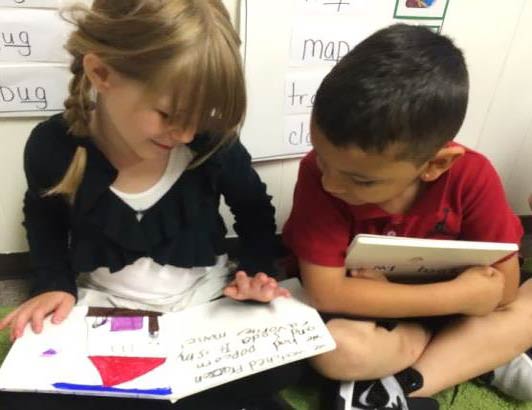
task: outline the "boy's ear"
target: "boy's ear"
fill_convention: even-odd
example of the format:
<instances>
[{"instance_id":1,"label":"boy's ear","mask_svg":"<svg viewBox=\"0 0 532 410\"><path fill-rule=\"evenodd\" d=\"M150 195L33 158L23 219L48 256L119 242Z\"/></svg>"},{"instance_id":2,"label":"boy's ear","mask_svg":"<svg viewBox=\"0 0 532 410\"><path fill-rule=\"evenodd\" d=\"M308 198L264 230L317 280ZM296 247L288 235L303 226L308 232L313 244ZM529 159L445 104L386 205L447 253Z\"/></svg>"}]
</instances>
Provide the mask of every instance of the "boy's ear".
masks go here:
<instances>
[{"instance_id":1,"label":"boy's ear","mask_svg":"<svg viewBox=\"0 0 532 410\"><path fill-rule=\"evenodd\" d=\"M106 64L103 61L99 56L93 53L88 53L83 56L83 67L84 71L92 86L96 91L101 92L105 92L110 86L110 82L111 68Z\"/></svg>"},{"instance_id":2,"label":"boy's ear","mask_svg":"<svg viewBox=\"0 0 532 410\"><path fill-rule=\"evenodd\" d=\"M464 155L465 151L464 147L456 145L451 146L447 146L440 149L431 160L430 160L424 165L424 169L420 176L420 179L425 182L433 181L440 177L443 173L449 169L457 159Z\"/></svg>"}]
</instances>

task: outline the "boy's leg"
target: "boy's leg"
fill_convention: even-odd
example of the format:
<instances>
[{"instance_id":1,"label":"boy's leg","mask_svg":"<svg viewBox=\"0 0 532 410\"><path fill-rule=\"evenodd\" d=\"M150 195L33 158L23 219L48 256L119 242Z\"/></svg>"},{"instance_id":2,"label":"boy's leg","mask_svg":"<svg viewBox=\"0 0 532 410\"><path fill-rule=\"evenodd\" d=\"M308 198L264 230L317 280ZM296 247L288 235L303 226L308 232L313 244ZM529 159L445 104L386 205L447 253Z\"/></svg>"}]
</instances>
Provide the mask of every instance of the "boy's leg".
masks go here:
<instances>
[{"instance_id":1,"label":"boy's leg","mask_svg":"<svg viewBox=\"0 0 532 410\"><path fill-rule=\"evenodd\" d=\"M336 395L327 397L328 409L334 408L335 410L384 409L410 410L421 409L425 410L437 409L437 402L416 402L422 399L407 399L408 393L422 385L422 376L411 368L402 370L410 366L419 358L430 339L430 333L417 323L399 322L386 323L345 319L333 319L326 323L338 346L335 350L316 357L311 360L313 365L319 373L336 380L347 380L338 384Z\"/></svg>"},{"instance_id":2,"label":"boy's leg","mask_svg":"<svg viewBox=\"0 0 532 410\"><path fill-rule=\"evenodd\" d=\"M413 366L423 375L424 383L422 388L414 392L411 396L430 396L445 389L483 374L508 362L529 348L532 344L532 329L530 325L532 318L532 281L528 281L520 287L517 299L503 308L483 317L469 317L457 320L438 333L429 344L419 359Z\"/></svg>"},{"instance_id":3,"label":"boy's leg","mask_svg":"<svg viewBox=\"0 0 532 410\"><path fill-rule=\"evenodd\" d=\"M337 348L333 351L314 357L311 362L318 372L329 378L339 380L363 380L376 379L396 373L416 362L421 355L430 339L430 334L419 324L403 322L398 323L394 328L389 330L375 322L344 319L333 319L328 322L327 326L337 344Z\"/></svg>"}]
</instances>

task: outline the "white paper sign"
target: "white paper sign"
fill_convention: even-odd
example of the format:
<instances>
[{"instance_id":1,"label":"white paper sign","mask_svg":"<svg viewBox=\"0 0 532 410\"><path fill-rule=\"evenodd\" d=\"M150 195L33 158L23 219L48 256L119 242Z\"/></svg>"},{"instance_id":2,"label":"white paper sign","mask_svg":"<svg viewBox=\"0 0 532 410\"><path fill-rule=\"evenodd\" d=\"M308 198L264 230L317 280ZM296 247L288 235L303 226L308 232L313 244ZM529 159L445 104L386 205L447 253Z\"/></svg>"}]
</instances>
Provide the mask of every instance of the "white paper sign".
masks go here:
<instances>
[{"instance_id":1,"label":"white paper sign","mask_svg":"<svg viewBox=\"0 0 532 410\"><path fill-rule=\"evenodd\" d=\"M292 71L287 74L286 82L285 101L287 114L307 114L311 113L316 92L323 78L328 71L326 70L314 70L310 71Z\"/></svg>"},{"instance_id":2,"label":"white paper sign","mask_svg":"<svg viewBox=\"0 0 532 410\"><path fill-rule=\"evenodd\" d=\"M69 55L63 47L72 27L61 18L56 10L3 8L0 14L0 62L69 62Z\"/></svg>"},{"instance_id":3,"label":"white paper sign","mask_svg":"<svg viewBox=\"0 0 532 410\"><path fill-rule=\"evenodd\" d=\"M307 152L311 149L310 130L310 114L304 114L300 115L287 115L285 118L285 129L283 141L283 150L290 154L299 154Z\"/></svg>"},{"instance_id":4,"label":"white paper sign","mask_svg":"<svg viewBox=\"0 0 532 410\"><path fill-rule=\"evenodd\" d=\"M33 8L31 7L40 8L55 8L59 6L61 0L0 0L0 7L20 7Z\"/></svg>"},{"instance_id":5,"label":"white paper sign","mask_svg":"<svg viewBox=\"0 0 532 410\"><path fill-rule=\"evenodd\" d=\"M63 103L68 94L68 84L70 73L67 65L24 64L20 65L0 65L0 116L41 116L64 110Z\"/></svg>"},{"instance_id":6,"label":"white paper sign","mask_svg":"<svg viewBox=\"0 0 532 410\"><path fill-rule=\"evenodd\" d=\"M383 0L371 0L371 2L366 0L296 0L296 12L303 14L335 15L352 14L358 14L367 12L374 5L370 4Z\"/></svg>"},{"instance_id":7,"label":"white paper sign","mask_svg":"<svg viewBox=\"0 0 532 410\"><path fill-rule=\"evenodd\" d=\"M292 34L290 56L290 65L297 66L321 63L322 64L334 65L356 45L371 33L372 28L361 24L354 24L348 20L336 21L331 20L325 23L318 24L314 19L307 18L305 19L298 19Z\"/></svg>"}]
</instances>

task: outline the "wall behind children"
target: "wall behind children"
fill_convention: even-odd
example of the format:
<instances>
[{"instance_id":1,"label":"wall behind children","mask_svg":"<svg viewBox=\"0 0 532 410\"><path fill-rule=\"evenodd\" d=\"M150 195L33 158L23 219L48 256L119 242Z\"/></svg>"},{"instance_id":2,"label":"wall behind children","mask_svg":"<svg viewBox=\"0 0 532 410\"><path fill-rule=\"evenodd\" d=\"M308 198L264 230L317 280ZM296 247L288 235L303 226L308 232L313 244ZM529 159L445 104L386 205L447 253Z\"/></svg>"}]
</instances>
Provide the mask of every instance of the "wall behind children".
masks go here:
<instances>
[{"instance_id":1,"label":"wall behind children","mask_svg":"<svg viewBox=\"0 0 532 410\"><path fill-rule=\"evenodd\" d=\"M299 159L289 158L309 150L305 137L309 107L294 107L295 95L306 94L311 98L313 88L332 63L319 60L333 60L343 54L345 35L352 40L347 42L350 48L365 35L383 25L396 21L429 25L452 37L465 53L471 76L470 103L465 122L458 136L459 141L486 154L492 161L501 175L512 206L518 214L529 214L527 198L532 189L532 109L532 49L526 39L532 38L532 2L525 0L502 2L495 0L435 0L431 10L413 10L406 7L407 0L224 0L245 41L246 72L250 97L248 118L242 132L243 141L257 160L255 167L267 185L277 211L277 221L280 228L290 212ZM65 83L61 71L54 66L64 57L48 52L46 69L21 63L28 46L22 29L13 25L11 16L23 6L44 7L72 0L0 0L0 87L31 79L32 104L19 103L16 108L19 112L30 105L43 109L56 105ZM9 113L0 119L0 253L25 251L27 247L22 226L21 200L26 186L21 164L23 148L30 130L48 114L43 112L41 117L25 117ZM32 19L35 31L47 29L47 36L38 36L40 42L33 45L33 56L40 50L52 50L51 44L58 42L45 18ZM309 39L321 41L324 46L322 53L314 51L310 61L298 61L297 47ZM0 88L0 111L8 111L6 104L13 89ZM46 104L43 100L42 89L49 89L48 81L53 81L57 89L47 95ZM362 26L344 23L351 18L360 20L362 15L368 24ZM428 20L403 18L416 13L420 16L433 16ZM224 206L222 210L228 224L233 222ZM290 142L301 137L301 144L295 148ZM28 19L35 10L24 8ZM17 47L8 47L14 37Z\"/></svg>"}]
</instances>

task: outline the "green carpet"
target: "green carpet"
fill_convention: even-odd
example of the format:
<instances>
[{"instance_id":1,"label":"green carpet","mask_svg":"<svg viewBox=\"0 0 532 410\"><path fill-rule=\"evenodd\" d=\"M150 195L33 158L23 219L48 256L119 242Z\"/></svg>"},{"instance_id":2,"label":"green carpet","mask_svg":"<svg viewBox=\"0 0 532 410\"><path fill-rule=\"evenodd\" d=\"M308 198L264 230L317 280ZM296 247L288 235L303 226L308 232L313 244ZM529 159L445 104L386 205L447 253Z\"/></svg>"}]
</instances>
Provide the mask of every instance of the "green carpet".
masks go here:
<instances>
[{"instance_id":1,"label":"green carpet","mask_svg":"<svg viewBox=\"0 0 532 410\"><path fill-rule=\"evenodd\" d=\"M517 402L498 394L494 391L490 389L477 386L472 383L466 383L459 386L458 393L452 404L453 388L441 393L436 396L441 405L441 410L532 410L532 402L525 403ZM289 403L297 410L317 410L317 403L319 398L315 390L310 387L298 386L285 389L282 393L285 400ZM8 331L5 330L0 333L0 361L1 363L10 347L10 343L8 337ZM0 317L3 317L10 309L5 307L0 309Z\"/></svg>"}]
</instances>

